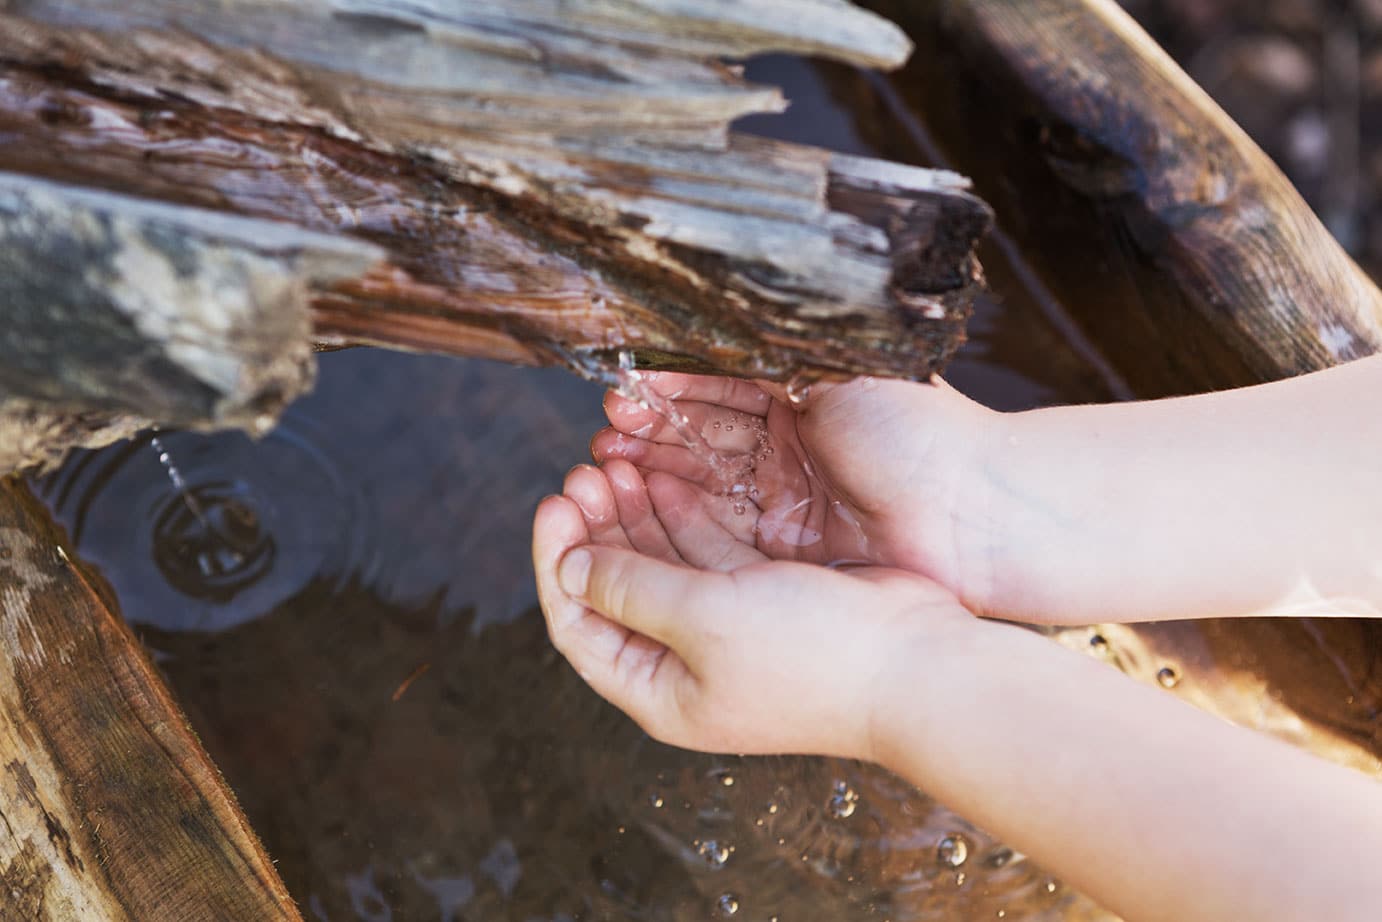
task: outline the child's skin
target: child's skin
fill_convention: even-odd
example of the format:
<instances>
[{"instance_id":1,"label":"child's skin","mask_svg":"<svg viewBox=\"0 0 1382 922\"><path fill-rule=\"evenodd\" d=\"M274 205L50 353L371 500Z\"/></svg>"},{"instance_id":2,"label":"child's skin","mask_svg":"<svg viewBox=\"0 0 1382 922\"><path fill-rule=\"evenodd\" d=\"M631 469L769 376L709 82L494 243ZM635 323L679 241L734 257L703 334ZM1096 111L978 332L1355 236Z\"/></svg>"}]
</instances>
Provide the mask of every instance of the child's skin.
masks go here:
<instances>
[{"instance_id":1,"label":"child's skin","mask_svg":"<svg viewBox=\"0 0 1382 922\"><path fill-rule=\"evenodd\" d=\"M1020 628L971 615L1059 624L1261 614L1377 613L1382 607L1382 418L1369 399L1382 391L1382 357L1273 385L1162 402L993 414L947 387L865 379L816 389L803 409L793 408L773 385L675 375L652 377L722 452L754 447L750 416L763 418L774 450L756 465L757 497L736 515L731 500L710 494L711 475L651 413L613 393L605 401L612 427L597 434L591 448L601 467L579 466L538 509L533 543L539 590L553 642L593 688L661 740L693 749L745 753L818 753L874 760L906 777L1129 920L1376 919L1382 911L1382 788L1366 777L1221 721Z\"/></svg>"}]
</instances>

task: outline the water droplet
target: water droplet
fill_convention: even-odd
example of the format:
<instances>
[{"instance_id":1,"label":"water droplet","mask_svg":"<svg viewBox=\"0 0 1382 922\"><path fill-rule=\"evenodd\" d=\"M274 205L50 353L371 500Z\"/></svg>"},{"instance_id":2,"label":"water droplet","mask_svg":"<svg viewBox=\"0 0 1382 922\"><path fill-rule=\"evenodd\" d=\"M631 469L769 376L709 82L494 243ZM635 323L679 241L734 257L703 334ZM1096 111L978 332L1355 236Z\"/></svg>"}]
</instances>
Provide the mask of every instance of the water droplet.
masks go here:
<instances>
[{"instance_id":1,"label":"water droplet","mask_svg":"<svg viewBox=\"0 0 1382 922\"><path fill-rule=\"evenodd\" d=\"M716 903L716 911L723 917L729 917L735 915L739 909L739 901L733 894L725 893L720 896Z\"/></svg>"},{"instance_id":2,"label":"water droplet","mask_svg":"<svg viewBox=\"0 0 1382 922\"><path fill-rule=\"evenodd\" d=\"M829 815L837 819L844 819L853 815L856 809L859 798L858 794L845 782L841 781L836 783L831 797L827 804L827 811Z\"/></svg>"},{"instance_id":3,"label":"water droplet","mask_svg":"<svg viewBox=\"0 0 1382 922\"><path fill-rule=\"evenodd\" d=\"M988 858L986 862L990 868L998 869L1007 865L1013 859L1013 852L1010 848L1002 847L995 850Z\"/></svg>"},{"instance_id":4,"label":"water droplet","mask_svg":"<svg viewBox=\"0 0 1382 922\"><path fill-rule=\"evenodd\" d=\"M721 784L726 787L730 787L734 785L735 781L734 777L730 774L726 774L721 777Z\"/></svg>"},{"instance_id":5,"label":"water droplet","mask_svg":"<svg viewBox=\"0 0 1382 922\"><path fill-rule=\"evenodd\" d=\"M955 886L963 886L967 878L965 872L957 872L954 877Z\"/></svg>"},{"instance_id":6,"label":"water droplet","mask_svg":"<svg viewBox=\"0 0 1382 922\"><path fill-rule=\"evenodd\" d=\"M767 446L765 449L765 453L768 455L772 455L776 452L773 446Z\"/></svg>"},{"instance_id":7,"label":"water droplet","mask_svg":"<svg viewBox=\"0 0 1382 922\"><path fill-rule=\"evenodd\" d=\"M1045 885L1045 889L1047 893L1055 893L1059 884L1054 880L1048 880Z\"/></svg>"},{"instance_id":8,"label":"water droplet","mask_svg":"<svg viewBox=\"0 0 1382 922\"><path fill-rule=\"evenodd\" d=\"M720 421L716 421L712 424L714 429L719 429L722 427L722 423Z\"/></svg>"},{"instance_id":9,"label":"water droplet","mask_svg":"<svg viewBox=\"0 0 1382 922\"><path fill-rule=\"evenodd\" d=\"M1101 634L1096 633L1089 638L1089 646L1092 652L1101 655L1107 653L1109 646L1108 640Z\"/></svg>"},{"instance_id":10,"label":"water droplet","mask_svg":"<svg viewBox=\"0 0 1382 922\"><path fill-rule=\"evenodd\" d=\"M741 515L745 514L746 510L746 505L742 503L735 503L733 506L733 510L736 515Z\"/></svg>"},{"instance_id":11,"label":"water droplet","mask_svg":"<svg viewBox=\"0 0 1382 922\"><path fill-rule=\"evenodd\" d=\"M1156 676L1158 683L1163 687L1169 689L1176 687L1179 683L1180 677L1174 668L1168 666L1160 669Z\"/></svg>"},{"instance_id":12,"label":"water droplet","mask_svg":"<svg viewBox=\"0 0 1382 922\"><path fill-rule=\"evenodd\" d=\"M810 374L800 373L791 378L787 385L786 390L789 402L795 408L802 408L809 399L811 386L815 379Z\"/></svg>"},{"instance_id":13,"label":"water droplet","mask_svg":"<svg viewBox=\"0 0 1382 922\"><path fill-rule=\"evenodd\" d=\"M962 866L968 858L969 846L967 839L960 833L952 833L941 839L937 847L937 859L941 864L956 868Z\"/></svg>"},{"instance_id":14,"label":"water droplet","mask_svg":"<svg viewBox=\"0 0 1382 922\"><path fill-rule=\"evenodd\" d=\"M722 868L729 859L731 850L715 840L707 840L695 843L698 856L710 867L715 869Z\"/></svg>"},{"instance_id":15,"label":"water droplet","mask_svg":"<svg viewBox=\"0 0 1382 922\"><path fill-rule=\"evenodd\" d=\"M649 804L655 809L661 809L664 805L664 800L661 795L654 793L649 796Z\"/></svg>"},{"instance_id":16,"label":"water droplet","mask_svg":"<svg viewBox=\"0 0 1382 922\"><path fill-rule=\"evenodd\" d=\"M774 802L770 802L767 807L767 812L773 815L777 814L779 810L779 806Z\"/></svg>"},{"instance_id":17,"label":"water droplet","mask_svg":"<svg viewBox=\"0 0 1382 922\"><path fill-rule=\"evenodd\" d=\"M617 827L617 834L622 835L626 834L626 826L621 825Z\"/></svg>"},{"instance_id":18,"label":"water droplet","mask_svg":"<svg viewBox=\"0 0 1382 922\"><path fill-rule=\"evenodd\" d=\"M730 425L726 425L723 429L727 432L733 431L734 430L734 426Z\"/></svg>"},{"instance_id":19,"label":"water droplet","mask_svg":"<svg viewBox=\"0 0 1382 922\"><path fill-rule=\"evenodd\" d=\"M1006 909L999 909L996 913L996 917L1000 919L1006 918Z\"/></svg>"}]
</instances>

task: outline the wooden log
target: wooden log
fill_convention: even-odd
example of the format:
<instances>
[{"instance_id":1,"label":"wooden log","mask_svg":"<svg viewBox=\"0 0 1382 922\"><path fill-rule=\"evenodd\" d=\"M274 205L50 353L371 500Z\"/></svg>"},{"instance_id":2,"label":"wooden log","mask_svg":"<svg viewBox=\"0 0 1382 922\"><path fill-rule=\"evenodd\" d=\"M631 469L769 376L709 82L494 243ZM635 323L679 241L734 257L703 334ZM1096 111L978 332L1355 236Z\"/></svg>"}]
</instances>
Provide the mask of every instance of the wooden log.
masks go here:
<instances>
[{"instance_id":1,"label":"wooden log","mask_svg":"<svg viewBox=\"0 0 1382 922\"><path fill-rule=\"evenodd\" d=\"M0 480L0 900L0 917L17 922L224 922L238 920L297 922L302 919L228 789L206 755L158 675L94 578L68 556L62 539L42 508L16 480Z\"/></svg>"},{"instance_id":2,"label":"wooden log","mask_svg":"<svg viewBox=\"0 0 1382 922\"><path fill-rule=\"evenodd\" d=\"M783 48L824 53L862 64L897 64L910 46L894 27L839 0L792 4L769 0L613 6L594 0L563 4L559 14L540 2L403 4L387 0L234 1L203 8L156 0L122 3L0 2L0 170L263 220L371 243L386 257L380 265L311 295L317 336L325 343L361 342L600 370L629 348L646 364L786 379L797 373L929 376L957 348L981 274L972 250L990 215L960 177L728 134L729 120L782 107L777 91L748 85L712 56ZM70 263L53 255L39 267Z\"/></svg>"},{"instance_id":3,"label":"wooden log","mask_svg":"<svg viewBox=\"0 0 1382 922\"><path fill-rule=\"evenodd\" d=\"M366 271L380 256L369 245L300 231L289 226L148 201L0 173L0 303L6 307L0 343L0 472L56 460L62 448L124 436L155 421L176 425L234 425L264 430L283 406L311 384L308 299L313 285Z\"/></svg>"},{"instance_id":4,"label":"wooden log","mask_svg":"<svg viewBox=\"0 0 1382 922\"><path fill-rule=\"evenodd\" d=\"M1246 385L1311 371L1376 351L1382 344L1382 294L1332 238L1280 171L1228 116L1111 0L930 0L920 3L871 0L865 5L901 23L920 46L910 65L884 86L885 123L896 140L896 118L920 117L950 164L974 176L977 188L995 207L1000 225L1035 264L1043 278L1140 396L1152 397Z\"/></svg>"}]
</instances>

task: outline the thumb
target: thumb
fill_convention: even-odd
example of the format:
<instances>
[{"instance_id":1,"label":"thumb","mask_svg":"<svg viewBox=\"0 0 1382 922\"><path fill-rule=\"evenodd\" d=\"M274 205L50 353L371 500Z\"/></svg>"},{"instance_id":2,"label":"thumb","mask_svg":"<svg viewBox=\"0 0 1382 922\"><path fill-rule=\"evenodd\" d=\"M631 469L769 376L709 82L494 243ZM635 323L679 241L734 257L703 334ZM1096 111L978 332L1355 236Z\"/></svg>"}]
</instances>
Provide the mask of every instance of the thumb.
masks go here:
<instances>
[{"instance_id":1,"label":"thumb","mask_svg":"<svg viewBox=\"0 0 1382 922\"><path fill-rule=\"evenodd\" d=\"M558 582L564 593L609 620L684 653L704 620L730 607L733 582L725 573L699 570L649 557L628 549L597 545L587 545L570 550L559 563Z\"/></svg>"}]
</instances>

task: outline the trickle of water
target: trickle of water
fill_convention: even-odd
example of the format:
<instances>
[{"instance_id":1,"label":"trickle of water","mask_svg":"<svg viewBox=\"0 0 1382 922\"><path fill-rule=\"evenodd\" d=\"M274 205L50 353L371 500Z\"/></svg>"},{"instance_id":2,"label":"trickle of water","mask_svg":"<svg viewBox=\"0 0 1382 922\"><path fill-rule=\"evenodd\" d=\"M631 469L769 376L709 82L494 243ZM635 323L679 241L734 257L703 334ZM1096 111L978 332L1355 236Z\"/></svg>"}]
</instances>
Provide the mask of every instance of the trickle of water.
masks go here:
<instances>
[{"instance_id":1,"label":"trickle of water","mask_svg":"<svg viewBox=\"0 0 1382 922\"><path fill-rule=\"evenodd\" d=\"M1174 668L1167 666L1160 669L1156 676L1158 683L1164 688L1170 689L1176 687L1180 681L1180 676Z\"/></svg>"},{"instance_id":2,"label":"trickle of water","mask_svg":"<svg viewBox=\"0 0 1382 922\"><path fill-rule=\"evenodd\" d=\"M616 388L620 394L655 413L669 424L696 458L708 468L716 483L716 494L725 496L746 494L752 486L753 466L753 455L731 455L715 449L685 414L678 409L675 402L658 393L645 374L635 368L632 352L624 350L619 353L619 369L615 377Z\"/></svg>"},{"instance_id":3,"label":"trickle of water","mask_svg":"<svg viewBox=\"0 0 1382 922\"><path fill-rule=\"evenodd\" d=\"M151 435L149 442L149 446L155 453L168 478L175 490L179 493L193 515L205 524L206 518L203 511L189 490L185 479L162 440L156 435Z\"/></svg>"},{"instance_id":4,"label":"trickle of water","mask_svg":"<svg viewBox=\"0 0 1382 922\"><path fill-rule=\"evenodd\" d=\"M860 796L845 781L837 781L826 807L827 813L835 819L846 819L855 813Z\"/></svg>"},{"instance_id":5,"label":"trickle of water","mask_svg":"<svg viewBox=\"0 0 1382 922\"><path fill-rule=\"evenodd\" d=\"M941 839L937 847L937 860L942 864L954 868L959 868L966 862L969 852L969 843L963 835L958 833L952 833Z\"/></svg>"},{"instance_id":6,"label":"trickle of water","mask_svg":"<svg viewBox=\"0 0 1382 922\"><path fill-rule=\"evenodd\" d=\"M153 526L153 560L170 584L190 597L219 602L231 600L240 590L258 581L273 564L276 548L272 536L263 530L252 496L230 483L220 482L190 486L162 438L152 434L148 441L176 494L157 514Z\"/></svg>"},{"instance_id":7,"label":"trickle of water","mask_svg":"<svg viewBox=\"0 0 1382 922\"><path fill-rule=\"evenodd\" d=\"M696 854L710 867L714 869L722 868L727 862L732 850L728 847L715 840L707 840L694 843L696 847Z\"/></svg>"},{"instance_id":8,"label":"trickle of water","mask_svg":"<svg viewBox=\"0 0 1382 922\"><path fill-rule=\"evenodd\" d=\"M719 896L716 903L716 911L723 917L729 917L734 915L738 912L740 905L737 897L730 893L724 893Z\"/></svg>"}]
</instances>

